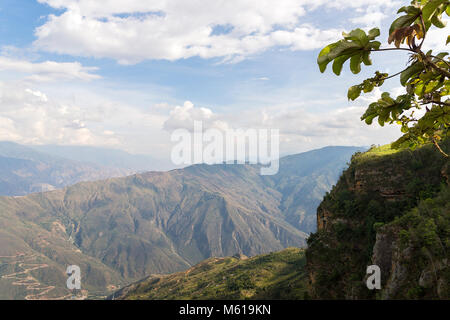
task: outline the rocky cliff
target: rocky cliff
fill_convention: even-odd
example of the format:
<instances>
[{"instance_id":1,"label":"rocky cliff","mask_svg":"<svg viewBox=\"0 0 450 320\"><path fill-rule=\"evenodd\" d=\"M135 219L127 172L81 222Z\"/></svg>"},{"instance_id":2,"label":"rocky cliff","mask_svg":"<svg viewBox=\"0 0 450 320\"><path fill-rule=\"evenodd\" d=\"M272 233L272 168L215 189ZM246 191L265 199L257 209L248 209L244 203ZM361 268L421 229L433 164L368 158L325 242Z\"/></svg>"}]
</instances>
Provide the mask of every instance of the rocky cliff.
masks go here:
<instances>
[{"instance_id":1,"label":"rocky cliff","mask_svg":"<svg viewBox=\"0 0 450 320\"><path fill-rule=\"evenodd\" d=\"M370 299L421 299L448 299L450 278L449 257L450 213L449 160L445 158L430 145L416 150L395 151L387 147L372 148L368 153L355 154L350 165L330 193L326 195L317 212L317 221L318 231L309 237L306 255L310 286L310 293L313 298ZM366 267L375 264L381 268L381 290L369 290L366 285ZM444 150L450 150L450 140L443 143Z\"/></svg>"}]
</instances>

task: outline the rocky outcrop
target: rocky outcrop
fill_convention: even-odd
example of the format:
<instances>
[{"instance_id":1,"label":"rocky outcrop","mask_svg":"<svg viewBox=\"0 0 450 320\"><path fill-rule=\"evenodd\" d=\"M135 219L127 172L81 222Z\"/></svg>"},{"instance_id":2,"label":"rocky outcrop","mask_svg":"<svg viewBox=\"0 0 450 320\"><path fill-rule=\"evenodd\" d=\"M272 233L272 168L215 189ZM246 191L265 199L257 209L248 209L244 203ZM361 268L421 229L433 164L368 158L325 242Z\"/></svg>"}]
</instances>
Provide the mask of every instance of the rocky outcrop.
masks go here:
<instances>
[{"instance_id":1,"label":"rocky outcrop","mask_svg":"<svg viewBox=\"0 0 450 320\"><path fill-rule=\"evenodd\" d=\"M307 268L309 276L310 293L313 298L325 299L449 299L449 245L450 191L450 162L431 146L426 146L413 151L387 152L376 149L354 156L350 165L331 192L325 196L317 211L317 222L318 232L309 236L307 254ZM375 264L381 268L382 290L369 290L366 286L366 267ZM443 143L443 149L450 149L450 139Z\"/></svg>"},{"instance_id":2,"label":"rocky outcrop","mask_svg":"<svg viewBox=\"0 0 450 320\"><path fill-rule=\"evenodd\" d=\"M378 232L372 255L372 263L380 266L382 277L382 288L380 294L380 299L399 299L403 298L409 293L405 292L405 288L414 289L423 292L431 293L431 297L442 299L448 299L448 281L449 261L447 257L436 258L426 247L418 248L411 244L402 247L398 235L400 231L388 227ZM426 259L424 264L419 263L421 256ZM409 292L411 295L415 292Z\"/></svg>"},{"instance_id":3,"label":"rocky outcrop","mask_svg":"<svg viewBox=\"0 0 450 320\"><path fill-rule=\"evenodd\" d=\"M325 230L329 224L332 214L329 210L326 209L321 206L320 205L317 211L317 229L320 230Z\"/></svg>"}]
</instances>

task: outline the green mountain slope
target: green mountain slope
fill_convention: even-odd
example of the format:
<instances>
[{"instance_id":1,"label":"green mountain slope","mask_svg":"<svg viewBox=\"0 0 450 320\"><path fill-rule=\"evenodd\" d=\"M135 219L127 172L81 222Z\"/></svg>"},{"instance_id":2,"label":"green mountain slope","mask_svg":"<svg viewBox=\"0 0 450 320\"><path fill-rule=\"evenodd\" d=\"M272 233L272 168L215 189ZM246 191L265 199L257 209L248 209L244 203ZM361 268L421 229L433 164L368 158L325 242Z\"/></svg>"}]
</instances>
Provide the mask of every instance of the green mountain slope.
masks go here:
<instances>
[{"instance_id":1,"label":"green mountain slope","mask_svg":"<svg viewBox=\"0 0 450 320\"><path fill-rule=\"evenodd\" d=\"M306 292L307 275L302 271L306 262L303 249L290 248L282 251L250 258L239 256L223 258L211 258L185 271L169 275L153 275L139 282L124 288L109 297L109 299L143 300L186 299L192 300L237 299L302 299Z\"/></svg>"}]
</instances>

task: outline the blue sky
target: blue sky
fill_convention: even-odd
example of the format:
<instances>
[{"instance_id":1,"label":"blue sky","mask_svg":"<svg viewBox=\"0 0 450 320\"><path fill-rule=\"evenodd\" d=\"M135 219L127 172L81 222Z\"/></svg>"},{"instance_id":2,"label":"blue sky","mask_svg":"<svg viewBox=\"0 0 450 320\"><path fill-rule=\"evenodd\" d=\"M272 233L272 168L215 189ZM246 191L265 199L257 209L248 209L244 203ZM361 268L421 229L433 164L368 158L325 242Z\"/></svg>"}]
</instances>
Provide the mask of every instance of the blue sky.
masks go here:
<instances>
[{"instance_id":1,"label":"blue sky","mask_svg":"<svg viewBox=\"0 0 450 320\"><path fill-rule=\"evenodd\" d=\"M383 129L366 126L358 120L368 103L381 92L376 92L353 104L346 100L347 88L369 76L376 70L395 72L405 65L404 55L397 53L373 57L375 67L366 68L358 77L345 70L340 78L328 72L320 74L316 65L317 54L325 44L338 40L340 32L360 27L382 26L382 42L387 38L386 31L395 11L409 1L381 0L327 1L281 0L180 1L108 0L104 1L78 0L2 0L0 4L0 140L10 140L26 144L96 145L123 149L135 153L147 153L159 158L167 158L171 148L170 137L171 130L185 126L194 120L202 120L212 127L229 128L280 128L282 153L294 153L329 145L362 145L388 143L400 135L397 127ZM443 48L438 34L430 37L430 48ZM386 84L386 90L398 92L398 79Z\"/></svg>"}]
</instances>

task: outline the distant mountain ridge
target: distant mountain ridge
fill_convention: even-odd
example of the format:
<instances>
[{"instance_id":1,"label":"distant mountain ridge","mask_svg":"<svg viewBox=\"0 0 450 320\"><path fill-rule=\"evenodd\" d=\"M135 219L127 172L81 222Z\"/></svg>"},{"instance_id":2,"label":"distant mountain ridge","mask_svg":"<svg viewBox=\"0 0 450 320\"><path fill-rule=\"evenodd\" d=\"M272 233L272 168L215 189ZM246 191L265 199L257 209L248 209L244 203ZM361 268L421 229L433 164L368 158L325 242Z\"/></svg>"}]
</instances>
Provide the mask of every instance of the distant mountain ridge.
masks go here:
<instances>
[{"instance_id":1,"label":"distant mountain ridge","mask_svg":"<svg viewBox=\"0 0 450 320\"><path fill-rule=\"evenodd\" d=\"M164 171L176 168L170 161L162 161L144 154L133 154L117 149L113 149L101 147L85 146L72 146L50 145L36 145L29 148L51 155L58 156L73 160L75 161L92 163L103 167L107 167L125 169L134 172L157 171Z\"/></svg>"},{"instance_id":2,"label":"distant mountain ridge","mask_svg":"<svg viewBox=\"0 0 450 320\"><path fill-rule=\"evenodd\" d=\"M154 273L168 273L183 270L207 258L215 256L230 256L238 253L250 256L280 250L289 246L304 247L309 232L315 229L314 223L315 211L325 192L331 188L353 153L361 149L354 147L330 147L280 159L280 173L273 176L260 176L258 166L229 164L217 165L198 165L166 172L152 172L94 182L82 182L64 189L17 198L0 197L0 230L4 232L0 239L8 239L7 245L0 247L0 256L12 256L22 253L39 257L61 277L67 265L80 263L91 271L85 280L90 292L107 293L109 288L134 281ZM35 275L41 284L55 285L47 274ZM0 280L0 288L15 288L10 281ZM62 292L65 283L56 282Z\"/></svg>"},{"instance_id":3,"label":"distant mountain ridge","mask_svg":"<svg viewBox=\"0 0 450 320\"><path fill-rule=\"evenodd\" d=\"M104 179L114 177L124 176L132 173L132 171L119 168L105 167L90 163L76 161L57 156L46 154L24 146L11 142L0 142L0 195L13 196L22 196L30 193L39 192L43 192L65 187L81 181L91 181Z\"/></svg>"}]
</instances>

